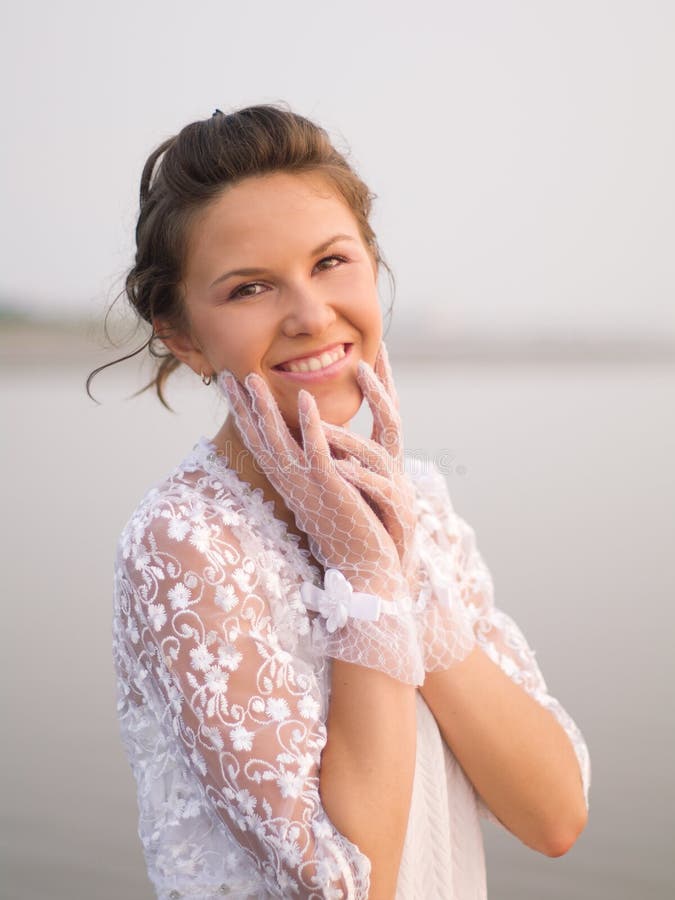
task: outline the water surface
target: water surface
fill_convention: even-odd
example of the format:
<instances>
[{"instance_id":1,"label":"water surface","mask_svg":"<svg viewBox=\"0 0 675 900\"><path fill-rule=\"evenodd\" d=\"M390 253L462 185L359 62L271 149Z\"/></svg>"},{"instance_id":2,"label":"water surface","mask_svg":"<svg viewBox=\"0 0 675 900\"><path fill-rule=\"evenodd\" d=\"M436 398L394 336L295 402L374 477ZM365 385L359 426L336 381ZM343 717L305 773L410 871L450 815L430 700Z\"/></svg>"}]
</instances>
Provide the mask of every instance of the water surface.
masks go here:
<instances>
[{"instance_id":1,"label":"water surface","mask_svg":"<svg viewBox=\"0 0 675 900\"><path fill-rule=\"evenodd\" d=\"M673 895L674 778L672 773L675 579L672 566L675 487L674 367L666 364L420 364L394 361L409 451L433 456L444 465L456 510L472 524L495 582L496 602L519 623L534 650L550 689L577 721L589 745L593 770L590 823L574 848L561 859L545 858L489 823L484 823L490 900L662 900ZM107 373L96 386L104 405L93 405L83 393L84 365L0 369L0 399L5 435L3 446L5 664L4 699L12 723L6 729L2 817L6 898L13 900L151 900L137 835L135 789L117 734L110 649L112 563L116 536L143 493L185 455L200 435L212 436L226 413L216 394L191 377L180 378L171 394L178 414L171 415L150 395L124 400L141 383L132 371ZM366 430L369 417L359 415L357 428Z\"/></svg>"}]
</instances>

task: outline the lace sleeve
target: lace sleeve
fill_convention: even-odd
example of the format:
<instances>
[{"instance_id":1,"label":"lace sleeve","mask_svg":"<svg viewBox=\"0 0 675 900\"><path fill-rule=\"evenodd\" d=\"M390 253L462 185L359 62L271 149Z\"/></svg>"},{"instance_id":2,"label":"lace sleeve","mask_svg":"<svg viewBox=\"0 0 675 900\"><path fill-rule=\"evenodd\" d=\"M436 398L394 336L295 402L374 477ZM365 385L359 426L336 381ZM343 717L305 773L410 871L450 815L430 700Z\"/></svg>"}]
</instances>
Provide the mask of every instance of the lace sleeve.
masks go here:
<instances>
[{"instance_id":1,"label":"lace sleeve","mask_svg":"<svg viewBox=\"0 0 675 900\"><path fill-rule=\"evenodd\" d=\"M454 511L445 479L433 465L423 469L418 467L413 474L418 486L418 501L425 526L454 555L453 566L461 597L470 613L477 642L488 656L516 683L545 708L552 713L568 735L578 760L585 801L588 810L591 773L590 759L586 743L577 725L555 697L551 696L532 649L515 621L495 605L493 579L477 546L475 530ZM505 828L477 793L479 813L488 820Z\"/></svg>"},{"instance_id":2,"label":"lace sleeve","mask_svg":"<svg viewBox=\"0 0 675 900\"><path fill-rule=\"evenodd\" d=\"M187 766L199 780L214 812L249 857L271 896L309 898L368 898L370 860L333 826L322 806L319 793L319 759L327 738L321 711L325 702L310 663L284 650L274 626L270 596L279 580L257 558L248 557L220 508L212 510L198 497L191 509L189 502L156 504L143 527L136 526L118 556L117 574L124 612L131 622L125 633L136 635L130 649L137 664L135 689L160 706L160 716L169 722Z\"/></svg>"}]
</instances>

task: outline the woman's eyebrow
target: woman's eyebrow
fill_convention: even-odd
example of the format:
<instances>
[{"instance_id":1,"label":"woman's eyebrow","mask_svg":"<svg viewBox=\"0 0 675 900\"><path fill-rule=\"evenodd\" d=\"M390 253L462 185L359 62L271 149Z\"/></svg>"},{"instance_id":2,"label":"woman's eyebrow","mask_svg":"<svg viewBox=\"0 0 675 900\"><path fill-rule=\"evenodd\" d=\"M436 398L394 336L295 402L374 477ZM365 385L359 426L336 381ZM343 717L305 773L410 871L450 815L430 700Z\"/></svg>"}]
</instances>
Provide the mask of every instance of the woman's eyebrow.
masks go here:
<instances>
[{"instance_id":1,"label":"woman's eyebrow","mask_svg":"<svg viewBox=\"0 0 675 900\"><path fill-rule=\"evenodd\" d=\"M221 275L214 280L209 287L209 289L223 281L233 276L238 276L247 277L259 275L265 273L267 269L260 267L249 268L231 270ZM314 256L323 252L333 244L340 240L347 240L356 242L356 238L350 235L344 234L336 234L311 251L309 255Z\"/></svg>"},{"instance_id":2,"label":"woman's eyebrow","mask_svg":"<svg viewBox=\"0 0 675 900\"><path fill-rule=\"evenodd\" d=\"M209 289L233 276L240 276L245 277L261 275L267 272L267 270L263 268L242 268L240 269L231 270L221 275L213 281L209 287Z\"/></svg>"},{"instance_id":3,"label":"woman's eyebrow","mask_svg":"<svg viewBox=\"0 0 675 900\"><path fill-rule=\"evenodd\" d=\"M310 254L312 256L316 255L326 250L331 245L339 240L346 240L355 241L356 239L352 236L345 234L337 234L332 237L314 249Z\"/></svg>"}]
</instances>

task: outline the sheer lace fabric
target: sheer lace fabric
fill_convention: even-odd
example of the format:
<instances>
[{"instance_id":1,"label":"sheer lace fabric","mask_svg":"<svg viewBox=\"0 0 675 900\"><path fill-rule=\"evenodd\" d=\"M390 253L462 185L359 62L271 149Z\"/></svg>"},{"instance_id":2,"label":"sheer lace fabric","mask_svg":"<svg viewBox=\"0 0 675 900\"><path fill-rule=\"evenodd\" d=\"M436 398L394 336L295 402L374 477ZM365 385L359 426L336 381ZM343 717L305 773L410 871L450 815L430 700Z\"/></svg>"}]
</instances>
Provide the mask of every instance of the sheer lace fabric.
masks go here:
<instances>
[{"instance_id":1,"label":"sheer lace fabric","mask_svg":"<svg viewBox=\"0 0 675 900\"><path fill-rule=\"evenodd\" d=\"M407 683L419 686L425 678L409 588L402 572L396 544L374 511L357 490L339 471L340 464L332 455L324 433L315 399L309 392L299 391L308 404L299 408L302 446L292 437L264 379L253 375L247 376L248 393L228 370L219 373L218 383L232 407L240 434L250 453L294 515L297 526L307 537L312 555L327 571L326 591L314 592L327 603L326 617L321 602L317 607L321 615L313 625L324 656L375 669ZM376 617L364 617L349 601L352 592L369 596L372 601L379 600Z\"/></svg>"},{"instance_id":2,"label":"sheer lace fabric","mask_svg":"<svg viewBox=\"0 0 675 900\"><path fill-rule=\"evenodd\" d=\"M251 491L217 456L204 438L185 461L143 499L121 534L116 561L113 646L122 739L137 784L140 835L151 881L160 900L223 897L367 898L371 863L358 847L337 831L324 811L319 794L319 767L330 695L330 658L324 654L325 620L304 605L300 588L305 581L321 587L323 576L259 491ZM397 900L428 898L410 875L429 853L412 823L437 822L434 851L444 864L434 865L425 886L443 900L486 896L477 813L496 821L467 781L444 743L445 768L424 748L440 741L439 732L428 712L418 717L418 764ZM471 613L476 639L504 670L558 717L575 745L581 764L588 760L583 739L569 716L547 692L532 653L514 622L494 608L489 577L481 566L470 529L455 516L435 472L411 470L423 516L420 526L434 543L442 539L463 549L456 559L461 568L460 593ZM449 867L471 873L473 894L449 892L447 873L435 884L433 872ZM450 850L459 845L452 821L464 823L467 860ZM448 813L434 812L441 796L447 798ZM423 562L426 567L439 565L431 555ZM435 570L430 577L435 584L442 576Z\"/></svg>"}]
</instances>

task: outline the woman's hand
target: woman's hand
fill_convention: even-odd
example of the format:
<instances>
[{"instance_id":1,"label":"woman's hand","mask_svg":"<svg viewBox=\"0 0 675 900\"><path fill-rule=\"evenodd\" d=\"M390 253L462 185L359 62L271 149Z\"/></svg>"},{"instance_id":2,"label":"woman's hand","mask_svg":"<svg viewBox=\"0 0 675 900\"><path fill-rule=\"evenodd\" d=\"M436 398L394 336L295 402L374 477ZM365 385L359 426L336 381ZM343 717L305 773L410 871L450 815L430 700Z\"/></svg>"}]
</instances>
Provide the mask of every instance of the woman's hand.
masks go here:
<instances>
[{"instance_id":1,"label":"woman's hand","mask_svg":"<svg viewBox=\"0 0 675 900\"><path fill-rule=\"evenodd\" d=\"M247 376L243 387L228 370L219 374L219 383L229 400L243 441L266 476L294 514L298 527L305 532L313 555L327 569L326 576L326 592L330 601L318 606L325 618L325 631L322 636L327 654L343 660L377 668L401 680L419 684L424 679L408 587L402 572L396 544L376 514L353 485L343 476L354 470L354 462L332 458L314 398L306 391L299 391L299 418L302 446L293 438L264 379L253 373ZM358 593L385 601L377 604L377 617L370 620L347 614L348 608L373 616L373 608ZM391 488L388 493L394 508L401 499ZM358 592L352 605L350 594Z\"/></svg>"},{"instance_id":2,"label":"woman's hand","mask_svg":"<svg viewBox=\"0 0 675 900\"><path fill-rule=\"evenodd\" d=\"M418 517L415 507L415 490L405 472L402 427L398 399L385 345L381 342L376 359L374 371L366 362L360 362L357 371L357 381L372 411L373 423L370 441L344 428L323 422L322 426L332 450L346 457L347 463L339 466L341 473L373 503L396 547L404 576L414 598L418 592L419 558L415 548L415 533Z\"/></svg>"},{"instance_id":3,"label":"woman's hand","mask_svg":"<svg viewBox=\"0 0 675 900\"><path fill-rule=\"evenodd\" d=\"M421 538L416 529L420 511L424 512L424 504L418 502L413 485L404 472L402 430L398 399L386 350L382 342L375 364L375 371L364 363L360 363L357 379L373 413L373 425L370 441L331 424L322 423L332 449L346 455L352 462L351 468L342 467L343 474L377 506L384 522L397 547L404 575L413 599L417 628L426 671L442 670L465 658L476 644L472 621L458 591L453 591L456 579L451 563L451 549L448 545L438 546L432 537ZM427 562L423 566L422 554Z\"/></svg>"},{"instance_id":4,"label":"woman's hand","mask_svg":"<svg viewBox=\"0 0 675 900\"><path fill-rule=\"evenodd\" d=\"M398 593L401 582L401 569L394 542L377 516L353 486L340 473L340 469L352 469L350 462L332 459L314 397L305 390L299 392L298 402L302 447L294 440L264 379L253 373L246 376L244 389L229 372L223 372L220 377L226 389L242 439L268 479L294 514L298 527L307 534L313 554L324 567L339 569L356 589L390 597Z\"/></svg>"}]
</instances>

